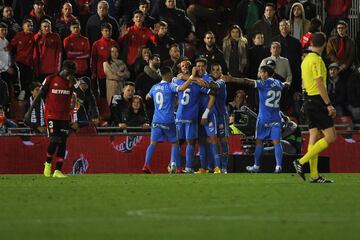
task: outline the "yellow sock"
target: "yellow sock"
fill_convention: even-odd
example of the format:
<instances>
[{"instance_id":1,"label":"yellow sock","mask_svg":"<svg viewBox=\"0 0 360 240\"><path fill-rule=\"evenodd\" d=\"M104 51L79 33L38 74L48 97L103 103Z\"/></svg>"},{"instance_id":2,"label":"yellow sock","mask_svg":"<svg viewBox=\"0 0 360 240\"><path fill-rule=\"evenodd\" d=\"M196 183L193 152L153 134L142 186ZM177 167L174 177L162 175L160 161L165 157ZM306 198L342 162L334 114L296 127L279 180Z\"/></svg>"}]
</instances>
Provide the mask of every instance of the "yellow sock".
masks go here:
<instances>
[{"instance_id":1,"label":"yellow sock","mask_svg":"<svg viewBox=\"0 0 360 240\"><path fill-rule=\"evenodd\" d=\"M316 154L309 160L310 172L310 177L314 179L317 178L318 178L318 154ZM314 145L310 144L308 146L308 151L312 149Z\"/></svg>"},{"instance_id":2,"label":"yellow sock","mask_svg":"<svg viewBox=\"0 0 360 240\"><path fill-rule=\"evenodd\" d=\"M326 139L322 138L315 143L311 149L308 149L307 153L299 160L299 163L302 165L308 162L312 158L316 155L317 155L328 147L330 145L324 140Z\"/></svg>"}]
</instances>

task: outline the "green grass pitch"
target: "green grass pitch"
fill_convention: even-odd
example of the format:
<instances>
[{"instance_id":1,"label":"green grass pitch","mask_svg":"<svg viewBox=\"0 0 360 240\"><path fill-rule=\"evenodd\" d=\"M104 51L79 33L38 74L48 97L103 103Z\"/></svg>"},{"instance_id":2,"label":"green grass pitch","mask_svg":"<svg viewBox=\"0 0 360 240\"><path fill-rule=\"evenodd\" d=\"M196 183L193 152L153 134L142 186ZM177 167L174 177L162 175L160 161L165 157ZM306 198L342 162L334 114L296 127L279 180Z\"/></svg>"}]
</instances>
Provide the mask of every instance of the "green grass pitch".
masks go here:
<instances>
[{"instance_id":1,"label":"green grass pitch","mask_svg":"<svg viewBox=\"0 0 360 240\"><path fill-rule=\"evenodd\" d=\"M360 174L327 174L326 176L335 180L335 184L309 184L290 174L239 174L217 175L212 174L200 175L152 175L99 174L95 175L70 176L66 179L54 179L36 175L0 175L0 239L147 239L311 239L360 239Z\"/></svg>"}]
</instances>

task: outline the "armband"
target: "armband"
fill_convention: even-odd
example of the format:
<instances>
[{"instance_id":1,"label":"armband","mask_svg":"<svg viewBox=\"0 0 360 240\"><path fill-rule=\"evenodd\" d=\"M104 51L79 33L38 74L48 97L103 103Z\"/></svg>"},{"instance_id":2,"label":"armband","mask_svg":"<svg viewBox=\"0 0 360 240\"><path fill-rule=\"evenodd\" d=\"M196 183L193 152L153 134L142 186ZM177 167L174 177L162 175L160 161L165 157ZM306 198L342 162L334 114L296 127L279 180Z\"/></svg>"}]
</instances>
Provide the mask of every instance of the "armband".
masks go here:
<instances>
[{"instance_id":1,"label":"armband","mask_svg":"<svg viewBox=\"0 0 360 240\"><path fill-rule=\"evenodd\" d=\"M208 115L210 111L207 107L202 116L202 119L207 119L208 117Z\"/></svg>"}]
</instances>

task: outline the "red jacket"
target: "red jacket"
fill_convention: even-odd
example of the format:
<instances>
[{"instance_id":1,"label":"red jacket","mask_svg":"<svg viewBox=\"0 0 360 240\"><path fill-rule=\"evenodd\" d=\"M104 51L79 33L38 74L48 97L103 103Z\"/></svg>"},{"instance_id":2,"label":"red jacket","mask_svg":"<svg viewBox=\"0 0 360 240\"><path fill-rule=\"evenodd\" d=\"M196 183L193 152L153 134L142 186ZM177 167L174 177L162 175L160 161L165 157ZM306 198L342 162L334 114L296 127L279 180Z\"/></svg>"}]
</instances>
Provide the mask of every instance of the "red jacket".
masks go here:
<instances>
[{"instance_id":1,"label":"red jacket","mask_svg":"<svg viewBox=\"0 0 360 240\"><path fill-rule=\"evenodd\" d=\"M73 91L69 81L64 79L58 74L54 75L47 76L43 83L44 89L46 93L45 112L45 117L48 121L50 119L53 120L70 120L71 102Z\"/></svg>"},{"instance_id":2,"label":"red jacket","mask_svg":"<svg viewBox=\"0 0 360 240\"><path fill-rule=\"evenodd\" d=\"M62 43L60 38L57 33L50 33L45 35L43 34L39 35L37 32L34 37L35 41L34 58L34 70L37 75L42 74L53 74L60 71L61 63L62 47Z\"/></svg>"},{"instance_id":3,"label":"red jacket","mask_svg":"<svg viewBox=\"0 0 360 240\"><path fill-rule=\"evenodd\" d=\"M89 66L90 50L90 46L88 38L85 37L80 35L78 36L71 34L71 35L64 39L63 44L64 42L64 51L66 59L71 60L75 62L77 66L77 72L75 72L79 75L86 75L88 72Z\"/></svg>"},{"instance_id":4,"label":"red jacket","mask_svg":"<svg viewBox=\"0 0 360 240\"><path fill-rule=\"evenodd\" d=\"M134 25L130 27L129 26L129 31L125 36L121 37L120 36L120 41L122 41L126 44L127 48L127 65L131 65L135 62L139 49L144 46L150 41L154 44L156 44L155 36L151 31L149 28L143 27L138 27Z\"/></svg>"},{"instance_id":5,"label":"red jacket","mask_svg":"<svg viewBox=\"0 0 360 240\"><path fill-rule=\"evenodd\" d=\"M14 49L15 53L15 61L23 64L29 66L33 67L33 55L35 43L34 38L34 33L29 33L27 34L22 31L17 33L11 41L10 45L13 51Z\"/></svg>"},{"instance_id":6,"label":"red jacket","mask_svg":"<svg viewBox=\"0 0 360 240\"><path fill-rule=\"evenodd\" d=\"M352 6L352 0L324 0L324 6L326 11L329 17L330 16L337 17L341 16L343 17L348 15L348 11Z\"/></svg>"},{"instance_id":7,"label":"red jacket","mask_svg":"<svg viewBox=\"0 0 360 240\"><path fill-rule=\"evenodd\" d=\"M102 37L99 40L95 41L92 47L91 56L91 70L92 74L97 76L100 79L106 79L106 76L104 72L103 66L103 62L107 61L110 54L110 49L113 45L118 46L118 44L115 40L111 39L106 39Z\"/></svg>"}]
</instances>

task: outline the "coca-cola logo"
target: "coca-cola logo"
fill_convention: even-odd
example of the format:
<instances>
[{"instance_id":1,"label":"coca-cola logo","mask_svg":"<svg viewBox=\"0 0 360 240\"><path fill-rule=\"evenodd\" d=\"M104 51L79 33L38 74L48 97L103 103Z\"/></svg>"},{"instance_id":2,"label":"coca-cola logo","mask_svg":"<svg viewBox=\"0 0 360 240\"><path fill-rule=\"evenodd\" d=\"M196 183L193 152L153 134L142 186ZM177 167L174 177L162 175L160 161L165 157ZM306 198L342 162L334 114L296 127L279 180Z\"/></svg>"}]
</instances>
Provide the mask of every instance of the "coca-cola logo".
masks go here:
<instances>
[{"instance_id":1,"label":"coca-cola logo","mask_svg":"<svg viewBox=\"0 0 360 240\"><path fill-rule=\"evenodd\" d=\"M130 152L131 152L134 147L139 143L140 143L143 137L141 136L127 136L125 140L125 141L122 142L118 144L113 141L111 143L115 150L119 152L125 152L123 153Z\"/></svg>"}]
</instances>

